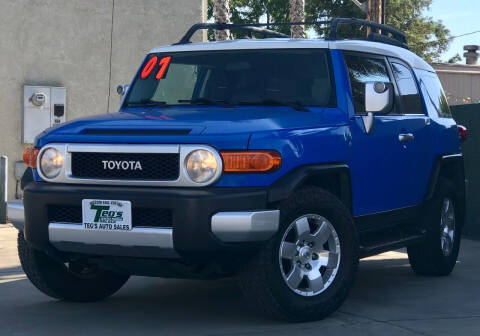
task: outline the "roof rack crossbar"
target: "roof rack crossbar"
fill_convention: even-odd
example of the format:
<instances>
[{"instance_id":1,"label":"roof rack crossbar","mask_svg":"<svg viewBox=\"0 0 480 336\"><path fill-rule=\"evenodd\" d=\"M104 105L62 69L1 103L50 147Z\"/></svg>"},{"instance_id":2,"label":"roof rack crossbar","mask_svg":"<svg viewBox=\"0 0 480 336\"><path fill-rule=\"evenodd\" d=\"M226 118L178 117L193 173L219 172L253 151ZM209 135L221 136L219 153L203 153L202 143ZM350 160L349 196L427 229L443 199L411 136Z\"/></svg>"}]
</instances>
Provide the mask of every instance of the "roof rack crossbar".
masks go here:
<instances>
[{"instance_id":1,"label":"roof rack crossbar","mask_svg":"<svg viewBox=\"0 0 480 336\"><path fill-rule=\"evenodd\" d=\"M197 23L191 27L177 44L186 44L190 43L191 37L199 30L213 29L216 30L240 30L247 31L251 36L251 33L259 33L264 36L279 37L284 38L288 38L291 36L275 31L269 29L261 28L267 26L267 24L236 24L214 23Z\"/></svg>"},{"instance_id":2,"label":"roof rack crossbar","mask_svg":"<svg viewBox=\"0 0 480 336\"><path fill-rule=\"evenodd\" d=\"M330 33L326 40L334 40L343 39L338 37L338 30L341 25L351 25L367 27L371 27L371 32L366 39L372 41L395 45L408 49L406 35L402 32L392 27L366 20L353 18L337 18L330 21L294 22L268 23L240 24L212 23L199 23L192 26L177 44L188 44L195 33L200 30L212 29L215 30L242 30L248 32L248 36L251 37L253 33L260 33L265 37L269 36L271 37L290 38L289 35L274 31L268 28L275 27L303 25L330 26Z\"/></svg>"},{"instance_id":3,"label":"roof rack crossbar","mask_svg":"<svg viewBox=\"0 0 480 336\"><path fill-rule=\"evenodd\" d=\"M391 44L399 46L408 49L406 35L402 32L390 26L366 20L353 18L339 18L332 20L330 35L327 40L338 40L337 32L338 33L339 26L344 25L349 25L364 26L372 28L372 32L367 38L367 40L371 40L383 43ZM375 37L381 34L381 38L377 38ZM389 33L392 36L388 36Z\"/></svg>"}]
</instances>

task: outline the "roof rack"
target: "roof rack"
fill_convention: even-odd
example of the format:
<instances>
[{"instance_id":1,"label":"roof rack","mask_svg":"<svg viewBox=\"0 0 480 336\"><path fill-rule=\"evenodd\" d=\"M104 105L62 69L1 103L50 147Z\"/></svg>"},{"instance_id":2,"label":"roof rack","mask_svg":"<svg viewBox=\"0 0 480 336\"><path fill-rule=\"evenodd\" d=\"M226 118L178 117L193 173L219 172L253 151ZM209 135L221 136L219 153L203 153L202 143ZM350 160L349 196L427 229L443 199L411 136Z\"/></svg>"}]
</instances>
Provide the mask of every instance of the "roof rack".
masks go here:
<instances>
[{"instance_id":1,"label":"roof rack","mask_svg":"<svg viewBox=\"0 0 480 336\"><path fill-rule=\"evenodd\" d=\"M408 49L406 35L402 32L392 27L366 20L353 18L337 18L330 21L294 22L269 23L241 24L211 23L199 23L192 26L177 44L188 44L195 33L200 30L206 30L210 29L217 30L240 30L248 32L248 36L252 38L252 33L257 33L261 34L265 37L269 37L290 38L290 36L270 29L268 27L274 27L302 25L330 26L330 32L326 40L339 40L338 35L339 26L348 25L364 27L370 27L370 34L363 40L367 40L382 43L393 45Z\"/></svg>"},{"instance_id":2,"label":"roof rack","mask_svg":"<svg viewBox=\"0 0 480 336\"><path fill-rule=\"evenodd\" d=\"M330 35L327 40L337 40L338 27L342 25L362 26L371 28L371 31L367 37L366 40L382 43L398 46L403 48L408 49L406 34L390 26L366 20L353 18L338 18L331 21L331 28Z\"/></svg>"},{"instance_id":3,"label":"roof rack","mask_svg":"<svg viewBox=\"0 0 480 336\"><path fill-rule=\"evenodd\" d=\"M279 32L268 29L262 28L261 27L269 26L266 24L237 24L215 23L197 23L192 26L185 34L182 38L177 44L186 44L191 43L190 38L199 30L205 30L209 29L218 30L239 30L248 31L250 38L252 33L259 33L264 35L264 37L270 36L273 37L290 38L290 36Z\"/></svg>"}]
</instances>

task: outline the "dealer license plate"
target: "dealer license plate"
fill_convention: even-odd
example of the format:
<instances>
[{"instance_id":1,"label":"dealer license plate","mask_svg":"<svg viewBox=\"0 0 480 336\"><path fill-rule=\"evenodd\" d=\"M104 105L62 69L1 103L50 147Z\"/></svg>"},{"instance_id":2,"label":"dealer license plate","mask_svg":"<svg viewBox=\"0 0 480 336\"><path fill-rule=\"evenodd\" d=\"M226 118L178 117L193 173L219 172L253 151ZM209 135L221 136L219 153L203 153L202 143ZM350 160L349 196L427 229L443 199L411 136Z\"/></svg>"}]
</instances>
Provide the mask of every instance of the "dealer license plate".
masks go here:
<instances>
[{"instance_id":1,"label":"dealer license plate","mask_svg":"<svg viewBox=\"0 0 480 336\"><path fill-rule=\"evenodd\" d=\"M131 209L131 201L110 200L84 199L82 202L82 209L83 225L84 229L89 230L118 231L128 231L132 230Z\"/></svg>"}]
</instances>

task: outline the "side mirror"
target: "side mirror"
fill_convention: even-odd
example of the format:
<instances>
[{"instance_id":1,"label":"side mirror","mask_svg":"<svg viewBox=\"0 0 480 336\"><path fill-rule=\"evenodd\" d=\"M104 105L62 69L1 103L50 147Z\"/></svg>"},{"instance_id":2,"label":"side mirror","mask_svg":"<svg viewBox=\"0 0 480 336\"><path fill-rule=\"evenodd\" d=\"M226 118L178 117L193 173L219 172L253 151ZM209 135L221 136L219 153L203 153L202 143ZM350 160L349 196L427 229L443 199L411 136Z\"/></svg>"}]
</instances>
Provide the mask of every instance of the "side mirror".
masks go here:
<instances>
[{"instance_id":1,"label":"side mirror","mask_svg":"<svg viewBox=\"0 0 480 336\"><path fill-rule=\"evenodd\" d=\"M118 85L116 89L118 95L123 96L125 96L129 88L129 85Z\"/></svg>"},{"instance_id":2,"label":"side mirror","mask_svg":"<svg viewBox=\"0 0 480 336\"><path fill-rule=\"evenodd\" d=\"M367 135L373 131L374 121L374 113L387 113L391 111L393 106L393 95L394 91L392 83L378 82L366 82L365 85L365 108L367 115L362 117Z\"/></svg>"}]
</instances>

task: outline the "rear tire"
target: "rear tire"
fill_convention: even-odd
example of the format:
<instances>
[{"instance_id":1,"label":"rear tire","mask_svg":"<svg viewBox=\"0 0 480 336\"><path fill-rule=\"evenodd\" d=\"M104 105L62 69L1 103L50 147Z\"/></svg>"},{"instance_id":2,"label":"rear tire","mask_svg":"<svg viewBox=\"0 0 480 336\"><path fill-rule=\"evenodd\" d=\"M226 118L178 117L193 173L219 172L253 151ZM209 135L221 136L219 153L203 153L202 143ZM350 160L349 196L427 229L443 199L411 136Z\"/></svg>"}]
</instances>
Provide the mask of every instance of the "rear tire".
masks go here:
<instances>
[{"instance_id":1,"label":"rear tire","mask_svg":"<svg viewBox=\"0 0 480 336\"><path fill-rule=\"evenodd\" d=\"M355 276L358 265L358 239L353 220L347 208L333 195L322 189L314 187L305 187L294 194L280 206L281 216L279 231L244 268L240 275L241 286L248 301L265 314L278 319L296 322L319 320L326 317L339 308L346 298ZM294 275L299 280L294 280Z\"/></svg>"},{"instance_id":2,"label":"rear tire","mask_svg":"<svg viewBox=\"0 0 480 336\"><path fill-rule=\"evenodd\" d=\"M462 212L452 183L445 179L441 179L438 184L433 198L427 206L425 222L426 228L426 240L419 244L414 245L407 248L410 264L414 272L419 275L434 276L444 276L448 275L453 271L458 257L461 239L462 227Z\"/></svg>"},{"instance_id":3,"label":"rear tire","mask_svg":"<svg viewBox=\"0 0 480 336\"><path fill-rule=\"evenodd\" d=\"M93 265L89 265L81 261L71 262L66 265L61 263L42 252L34 249L25 241L23 232L19 232L18 237L18 251L21 264L24 271L29 279L34 285L38 289L45 294L53 298L67 301L80 302L89 302L101 300L115 293L125 284L129 277L128 275L112 273L98 268Z\"/></svg>"}]
</instances>

